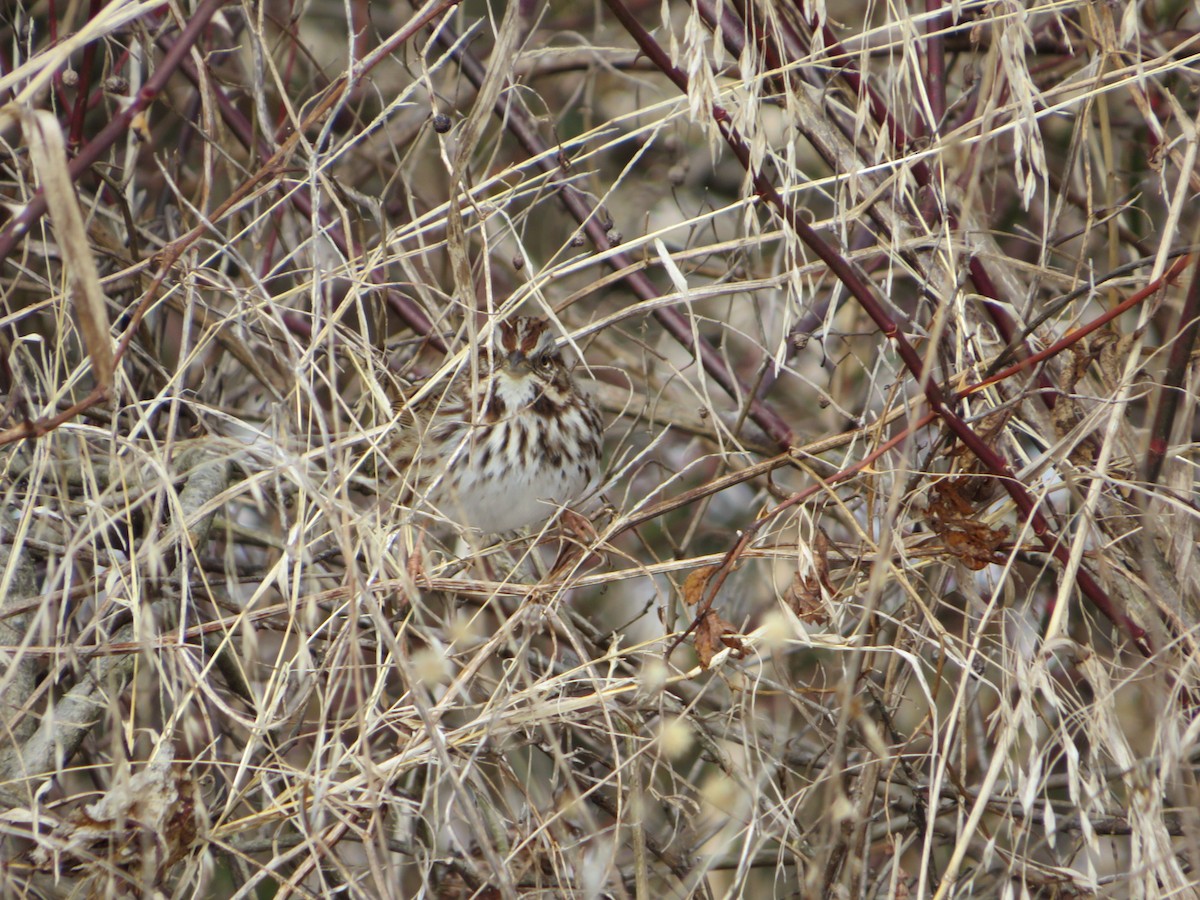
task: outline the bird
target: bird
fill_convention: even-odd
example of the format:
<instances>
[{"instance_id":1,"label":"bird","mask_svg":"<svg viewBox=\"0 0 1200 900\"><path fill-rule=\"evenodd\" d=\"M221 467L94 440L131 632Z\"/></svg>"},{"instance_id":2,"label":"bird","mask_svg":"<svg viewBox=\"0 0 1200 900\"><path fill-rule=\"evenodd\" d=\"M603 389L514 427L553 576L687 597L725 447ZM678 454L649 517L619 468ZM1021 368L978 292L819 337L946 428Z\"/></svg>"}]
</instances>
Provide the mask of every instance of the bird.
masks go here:
<instances>
[{"instance_id":1,"label":"bird","mask_svg":"<svg viewBox=\"0 0 1200 900\"><path fill-rule=\"evenodd\" d=\"M472 380L470 366L463 366L443 392L401 409L399 438L389 456L403 476L411 506L446 519L462 528L486 534L501 534L545 524L563 507L579 499L597 479L601 460L603 427L600 414L588 393L575 381L546 318L520 316L499 323L490 346L477 349L478 377Z\"/></svg>"}]
</instances>

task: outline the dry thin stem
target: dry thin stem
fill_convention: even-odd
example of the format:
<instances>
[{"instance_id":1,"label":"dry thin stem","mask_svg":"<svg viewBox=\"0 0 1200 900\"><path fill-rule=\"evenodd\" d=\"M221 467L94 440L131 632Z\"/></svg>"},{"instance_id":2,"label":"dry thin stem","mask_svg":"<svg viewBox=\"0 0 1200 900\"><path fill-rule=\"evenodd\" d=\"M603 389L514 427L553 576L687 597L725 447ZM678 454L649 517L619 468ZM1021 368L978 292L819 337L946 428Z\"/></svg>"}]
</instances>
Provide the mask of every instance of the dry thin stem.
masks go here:
<instances>
[{"instance_id":1,"label":"dry thin stem","mask_svg":"<svg viewBox=\"0 0 1200 900\"><path fill-rule=\"evenodd\" d=\"M0 307L0 880L5 896L700 897L1190 896L1199 870L1197 395L1197 11L1144 4L808 4L770 1L494 5L495 19L461 4L117 3L14 5L1 15ZM456 378L472 378L500 319L519 313L548 317L605 412L605 456L600 489L535 534L466 534L407 504L412 476L388 454L414 403L437 404Z\"/></svg>"}]
</instances>

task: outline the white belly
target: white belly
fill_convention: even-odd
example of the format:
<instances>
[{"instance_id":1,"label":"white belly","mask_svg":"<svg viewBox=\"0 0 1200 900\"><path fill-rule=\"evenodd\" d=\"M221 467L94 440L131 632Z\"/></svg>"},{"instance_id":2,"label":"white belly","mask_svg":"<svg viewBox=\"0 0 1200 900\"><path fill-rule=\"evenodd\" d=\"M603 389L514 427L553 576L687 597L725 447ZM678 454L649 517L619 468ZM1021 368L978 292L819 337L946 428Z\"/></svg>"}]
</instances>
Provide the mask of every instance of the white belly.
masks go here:
<instances>
[{"instance_id":1,"label":"white belly","mask_svg":"<svg viewBox=\"0 0 1200 900\"><path fill-rule=\"evenodd\" d=\"M487 533L500 533L543 523L555 514L556 510L581 497L597 474L597 461L579 448L575 453L563 452L555 459L548 459L540 444L531 448L526 445L539 428L548 426L527 410L506 421L505 426L475 428L474 442L461 447L430 499L440 513L458 524ZM562 446L557 424L551 424L547 442L551 446ZM522 441L521 428L527 431Z\"/></svg>"}]
</instances>

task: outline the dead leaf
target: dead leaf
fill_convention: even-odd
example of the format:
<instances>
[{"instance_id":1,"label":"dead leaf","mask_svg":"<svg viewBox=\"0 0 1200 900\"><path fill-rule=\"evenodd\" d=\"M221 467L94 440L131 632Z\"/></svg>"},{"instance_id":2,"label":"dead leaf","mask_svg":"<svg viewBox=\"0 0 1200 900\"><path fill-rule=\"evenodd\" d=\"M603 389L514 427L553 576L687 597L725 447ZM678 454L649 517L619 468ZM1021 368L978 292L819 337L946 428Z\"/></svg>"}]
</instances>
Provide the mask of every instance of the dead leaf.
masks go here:
<instances>
[{"instance_id":1,"label":"dead leaf","mask_svg":"<svg viewBox=\"0 0 1200 900\"><path fill-rule=\"evenodd\" d=\"M683 588L683 601L688 606L694 606L702 599L710 579L720 568L716 565L699 568L690 573L685 580Z\"/></svg>"},{"instance_id":2,"label":"dead leaf","mask_svg":"<svg viewBox=\"0 0 1200 900\"><path fill-rule=\"evenodd\" d=\"M829 564L828 560L830 544L829 540L824 531L818 530L813 545L813 556L816 569L815 573L819 582L832 596L835 592L830 576Z\"/></svg>"},{"instance_id":3,"label":"dead leaf","mask_svg":"<svg viewBox=\"0 0 1200 900\"><path fill-rule=\"evenodd\" d=\"M995 530L977 523L966 523L962 529L946 531L941 537L946 547L970 569L978 571L991 564L999 562L996 551L1007 539L1009 531L1007 525Z\"/></svg>"},{"instance_id":4,"label":"dead leaf","mask_svg":"<svg viewBox=\"0 0 1200 900\"><path fill-rule=\"evenodd\" d=\"M809 623L822 623L828 620L821 594L820 585L817 578L813 574L802 575L798 570L794 575L791 583L783 594L783 600L802 622Z\"/></svg>"},{"instance_id":5,"label":"dead leaf","mask_svg":"<svg viewBox=\"0 0 1200 900\"><path fill-rule=\"evenodd\" d=\"M738 632L734 625L720 617L715 610L710 608L705 612L695 630L694 643L701 666L707 669L717 654L728 647L738 659L745 657L747 651L745 645L738 636Z\"/></svg>"},{"instance_id":6,"label":"dead leaf","mask_svg":"<svg viewBox=\"0 0 1200 900\"><path fill-rule=\"evenodd\" d=\"M198 787L186 766L163 753L136 773L118 780L95 802L74 811L54 828L54 851L40 845L30 855L40 869L57 873L85 871L96 859L133 874L136 883L157 883L166 871L190 852L203 824Z\"/></svg>"},{"instance_id":7,"label":"dead leaf","mask_svg":"<svg viewBox=\"0 0 1200 900\"><path fill-rule=\"evenodd\" d=\"M983 493L978 484L982 479L964 477L944 480L935 485L932 498L926 511L928 521L947 549L970 569L977 571L989 565L1002 562L996 553L1010 535L1008 525L993 529L976 520L976 508L971 499Z\"/></svg>"}]
</instances>

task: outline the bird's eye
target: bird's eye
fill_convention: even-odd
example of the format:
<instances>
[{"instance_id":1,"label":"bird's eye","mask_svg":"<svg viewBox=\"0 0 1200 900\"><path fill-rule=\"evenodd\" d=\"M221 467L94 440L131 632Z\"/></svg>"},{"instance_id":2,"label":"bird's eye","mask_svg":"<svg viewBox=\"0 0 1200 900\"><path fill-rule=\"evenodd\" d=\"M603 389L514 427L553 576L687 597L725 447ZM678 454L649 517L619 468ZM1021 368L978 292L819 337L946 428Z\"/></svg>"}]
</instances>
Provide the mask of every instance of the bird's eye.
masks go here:
<instances>
[{"instance_id":1,"label":"bird's eye","mask_svg":"<svg viewBox=\"0 0 1200 900\"><path fill-rule=\"evenodd\" d=\"M554 365L554 359L549 355L543 355L538 360L536 364L538 368L543 371L549 371L553 369Z\"/></svg>"}]
</instances>

